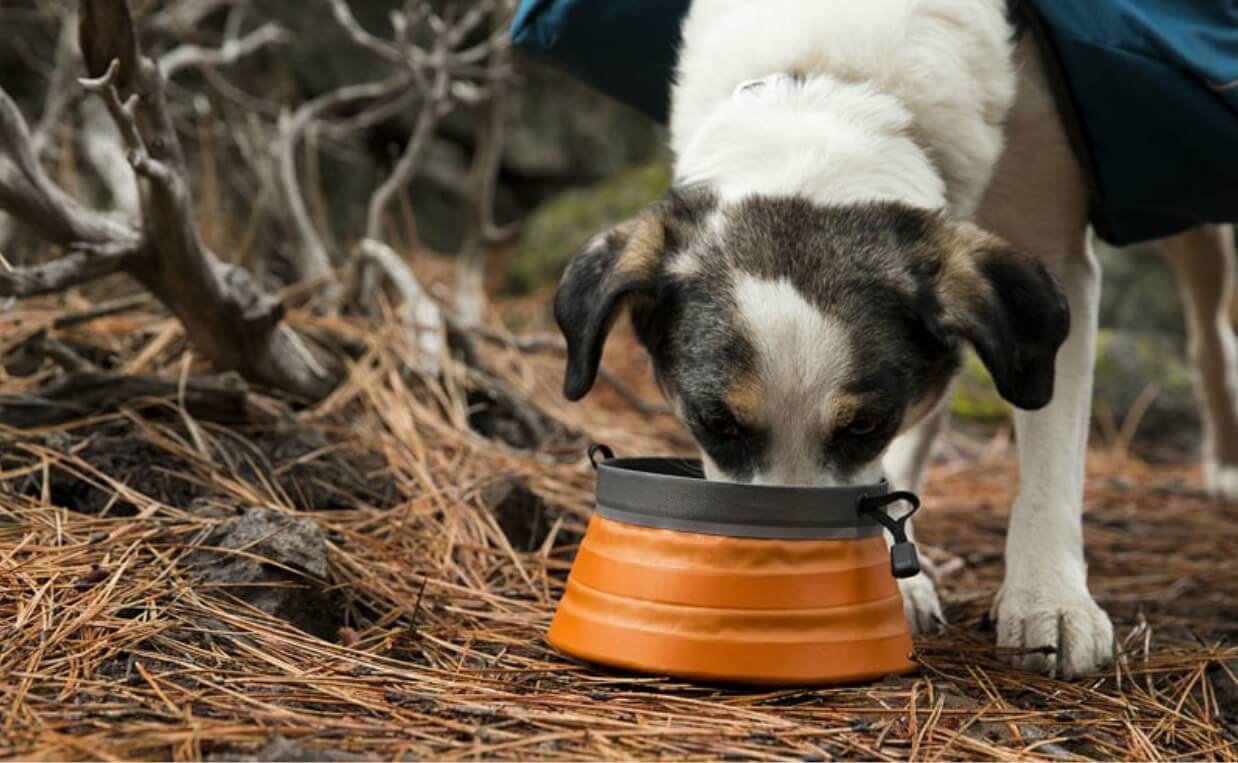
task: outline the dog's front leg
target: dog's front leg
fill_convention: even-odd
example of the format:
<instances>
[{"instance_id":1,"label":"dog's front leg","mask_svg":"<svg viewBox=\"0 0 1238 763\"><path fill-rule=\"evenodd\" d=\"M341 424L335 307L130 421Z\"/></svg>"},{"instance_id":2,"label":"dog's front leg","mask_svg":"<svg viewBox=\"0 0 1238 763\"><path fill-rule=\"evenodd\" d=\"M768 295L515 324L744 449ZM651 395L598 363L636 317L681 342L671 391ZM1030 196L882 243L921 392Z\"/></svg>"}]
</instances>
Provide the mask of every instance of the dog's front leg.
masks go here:
<instances>
[{"instance_id":1,"label":"dog's front leg","mask_svg":"<svg viewBox=\"0 0 1238 763\"><path fill-rule=\"evenodd\" d=\"M1005 580L995 603L999 645L1036 651L1015 658L1025 668L1069 678L1096 669L1111 659L1113 634L1109 618L1094 601L1088 589L1082 537L1082 499L1100 285L1098 264L1085 238L1056 270L1070 303L1072 321L1071 334L1057 356L1055 394L1051 404L1038 411L1018 411L1015 417L1020 467L1020 492L1013 507L1007 539Z\"/></svg>"},{"instance_id":2,"label":"dog's front leg","mask_svg":"<svg viewBox=\"0 0 1238 763\"><path fill-rule=\"evenodd\" d=\"M1008 120L1007 146L981 208L981 222L1040 259L1058 276L1067 297L1071 314L1071 333L1056 357L1055 395L1049 405L1039 411L1017 411L1015 416L1020 464L1020 491L1013 507L1007 539L1005 580L994 605L1000 646L1044 650L1015 658L1024 667L1071 677L1103 665L1112 655L1112 625L1089 593L1082 537L1082 498L1100 289L1099 266L1087 242L1087 194L1083 176L1072 155L1032 40L1024 39L1020 45L1020 87L1016 105Z\"/></svg>"}]
</instances>

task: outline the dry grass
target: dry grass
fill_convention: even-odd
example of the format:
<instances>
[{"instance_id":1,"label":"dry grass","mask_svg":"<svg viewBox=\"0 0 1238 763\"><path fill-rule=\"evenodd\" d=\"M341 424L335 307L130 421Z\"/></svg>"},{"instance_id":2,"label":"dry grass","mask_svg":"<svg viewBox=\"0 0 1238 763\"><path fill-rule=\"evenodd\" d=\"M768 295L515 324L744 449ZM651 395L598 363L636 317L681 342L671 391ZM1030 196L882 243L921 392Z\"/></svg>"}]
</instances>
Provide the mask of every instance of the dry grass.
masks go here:
<instances>
[{"instance_id":1,"label":"dry grass","mask_svg":"<svg viewBox=\"0 0 1238 763\"><path fill-rule=\"evenodd\" d=\"M296 316L302 327L330 328L367 347L345 388L291 420L275 400L255 400L267 424L233 430L188 419L175 405L127 410L41 433L9 434L0 451L0 756L28 759L200 758L252 754L281 757L584 759L668 758L834 759L1237 758L1238 579L1235 510L1214 505L1191 489L1198 479L1194 469L1153 467L1097 452L1090 467L1086 526L1094 593L1115 618L1123 656L1106 672L1068 683L1015 671L1003 662L984 612L1000 580L1005 508L1013 496L1015 472L1005 437L980 442L953 436L927 487L921 545L946 571L941 583L952 627L940 637L918 641L919 673L870 685L812 690L737 690L601 671L567 660L545 644L544 634L589 510L592 483L579 448L586 438L610 442L621 454L672 450L673 421L637 415L605 389L585 407L558 402L558 359L496 350L489 359L507 379L580 437L565 435L539 453L518 452L467 433L458 390L433 394L399 374L411 351L393 327ZM184 559L212 528L240 508L258 505L308 516L327 533L329 579L303 581L337 595L344 629L334 642L303 634L203 580ZM175 375L197 369L174 322L152 314L132 311L75 327L66 334L109 349L126 369ZM483 488L501 474L519 475L549 508L533 550L516 549L482 500ZM300 512L286 476L320 462L328 483L341 455L353 456L375 489L340 497L343 508ZM100 467L88 433L106 430L138 435L158 457L119 478ZM246 456L289 425L324 432L327 445L289 455ZM0 314L0 345L9 346L67 309L48 305ZM640 361L625 338L609 360L651 397ZM75 513L55 487L65 480L92 493L99 512ZM297 487L312 496L352 482ZM0 377L10 390L39 380ZM293 744L265 746L277 736Z\"/></svg>"}]
</instances>

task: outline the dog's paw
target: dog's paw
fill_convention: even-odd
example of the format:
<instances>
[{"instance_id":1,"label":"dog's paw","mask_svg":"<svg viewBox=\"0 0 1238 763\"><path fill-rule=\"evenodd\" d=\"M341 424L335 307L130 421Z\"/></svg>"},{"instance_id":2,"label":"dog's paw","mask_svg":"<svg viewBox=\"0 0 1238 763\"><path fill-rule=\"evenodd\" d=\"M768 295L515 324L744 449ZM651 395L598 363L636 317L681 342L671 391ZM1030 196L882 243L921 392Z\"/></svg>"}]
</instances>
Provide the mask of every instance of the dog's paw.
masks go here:
<instances>
[{"instance_id":1,"label":"dog's paw","mask_svg":"<svg viewBox=\"0 0 1238 763\"><path fill-rule=\"evenodd\" d=\"M1218 500L1230 503L1238 503L1238 464L1226 463L1214 460L1209 460L1205 468L1206 486L1209 494Z\"/></svg>"},{"instance_id":2,"label":"dog's paw","mask_svg":"<svg viewBox=\"0 0 1238 763\"><path fill-rule=\"evenodd\" d=\"M926 573L922 572L912 577L899 579L898 584L902 595L904 612L912 633L918 635L932 633L938 630L945 621L940 602L933 582Z\"/></svg>"},{"instance_id":3,"label":"dog's paw","mask_svg":"<svg viewBox=\"0 0 1238 763\"><path fill-rule=\"evenodd\" d=\"M1068 679L1096 670L1111 661L1113 652L1113 629L1108 616L1093 600L1086 590L1053 590L1054 586L1032 587L1010 587L1009 582L999 593L995 605L999 646L1030 650L1012 658L1015 665L1024 669Z\"/></svg>"}]
</instances>

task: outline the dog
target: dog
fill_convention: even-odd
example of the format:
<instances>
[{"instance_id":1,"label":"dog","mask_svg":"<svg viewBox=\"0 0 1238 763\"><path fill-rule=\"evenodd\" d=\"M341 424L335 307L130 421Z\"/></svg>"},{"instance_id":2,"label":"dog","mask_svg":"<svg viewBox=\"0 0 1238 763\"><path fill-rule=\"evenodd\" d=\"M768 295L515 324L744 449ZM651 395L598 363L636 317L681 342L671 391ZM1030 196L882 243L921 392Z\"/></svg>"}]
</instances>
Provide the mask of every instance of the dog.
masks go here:
<instances>
[{"instance_id":1,"label":"dog","mask_svg":"<svg viewBox=\"0 0 1238 763\"><path fill-rule=\"evenodd\" d=\"M1113 628L1089 591L1082 539L1082 495L1099 296L1099 268L1088 242L1088 200L1083 173L1072 152L1035 45L1015 33L1004 0L695 0L685 20L669 117L675 181L664 199L631 220L594 236L577 252L562 276L553 310L568 347L564 394L577 401L592 387L609 327L625 311L652 360L660 389L701 448L707 478L762 484L843 485L887 479L897 488L916 489L966 347L973 347L1015 412L1021 485L1010 515L1004 582L994 602L998 644L1023 651L1014 660L1023 667L1069 678L1100 668L1113 657ZM1238 498L1238 425L1234 339L1224 321L1233 280L1221 229L1197 229L1168 240L1164 247L1181 276L1205 411L1208 484L1223 497ZM923 574L900 582L908 621L918 633L944 621L932 580Z\"/></svg>"}]
</instances>

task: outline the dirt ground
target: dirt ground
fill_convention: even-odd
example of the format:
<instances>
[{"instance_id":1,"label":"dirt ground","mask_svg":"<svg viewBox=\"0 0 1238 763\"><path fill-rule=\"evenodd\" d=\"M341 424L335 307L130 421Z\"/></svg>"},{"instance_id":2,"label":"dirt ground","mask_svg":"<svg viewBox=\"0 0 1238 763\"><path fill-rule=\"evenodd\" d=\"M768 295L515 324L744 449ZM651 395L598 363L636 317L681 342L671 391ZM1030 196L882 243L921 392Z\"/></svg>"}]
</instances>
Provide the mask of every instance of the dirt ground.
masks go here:
<instances>
[{"instance_id":1,"label":"dirt ground","mask_svg":"<svg viewBox=\"0 0 1238 763\"><path fill-rule=\"evenodd\" d=\"M441 387L404 374L413 353L398 327L294 314L299 327L345 333L360 347L347 385L308 410L250 391L239 414L192 413L183 393L103 401L96 412L33 430L0 430L0 757L104 760L120 758L339 760L368 758L517 759L1238 759L1238 507L1213 504L1199 490L1200 470L1189 462L1150 465L1125 456L1121 446L1094 450L1088 465L1085 527L1093 593L1114 618L1121 656L1110 669L1070 683L1023 673L1006 665L986 612L1001 578L1005 519L1017 482L1009 432L950 436L941 444L922 495L921 550L937 561L949 628L916 644L918 672L865 685L803 690L750 690L623 674L580 664L555 652L543 639L590 509L592 478L582 453L588 441L606 441L622 454L685 452L684 436L666 413L637 411L628 397L657 401L645 362L627 335L612 344L605 361L631 389L602 384L583 405L568 405L559 398L560 357L496 341L486 345L486 362L547 415L546 435L536 451L518 449L474 431L502 432L502 408L450 381ZM107 368L176 380L207 371L192 357L175 322L141 307L53 333L90 348ZM0 313L0 348L7 355L59 316L89 307L72 301ZM48 363L0 377L4 390L30 394L58 373ZM545 304L532 300L505 307L508 325L543 330Z\"/></svg>"}]
</instances>

